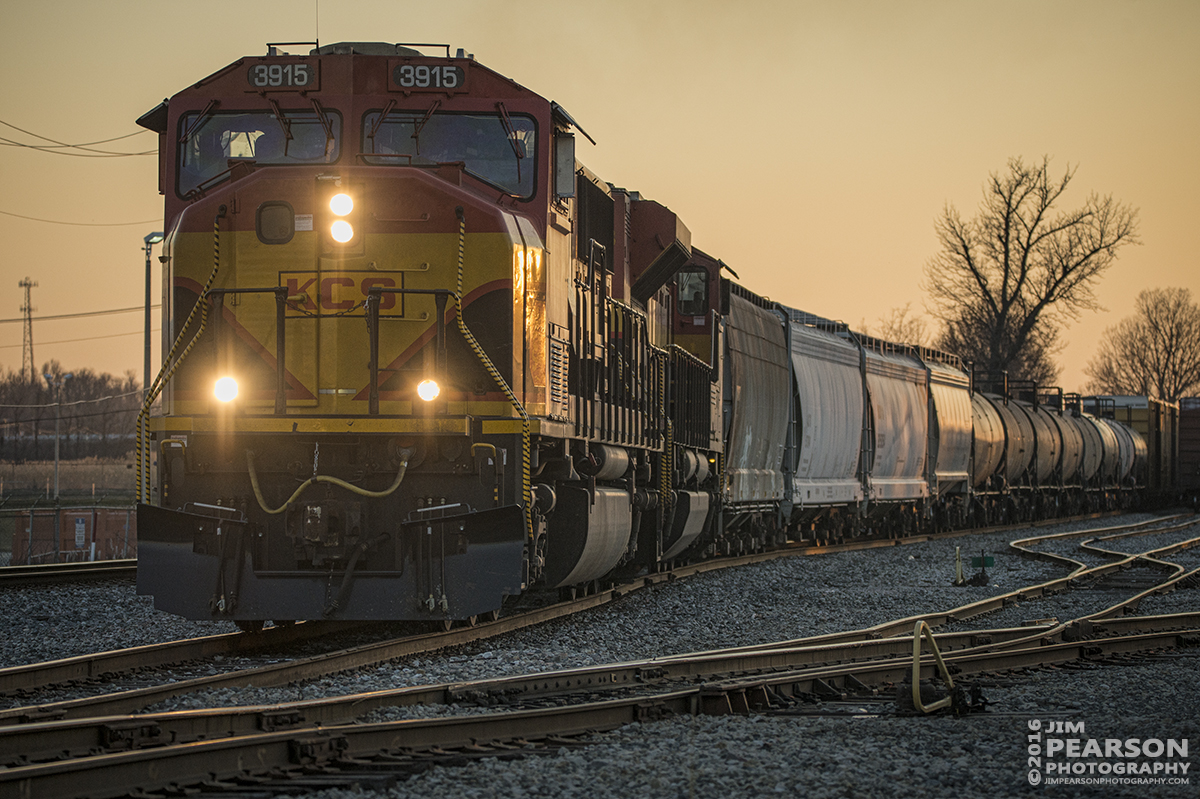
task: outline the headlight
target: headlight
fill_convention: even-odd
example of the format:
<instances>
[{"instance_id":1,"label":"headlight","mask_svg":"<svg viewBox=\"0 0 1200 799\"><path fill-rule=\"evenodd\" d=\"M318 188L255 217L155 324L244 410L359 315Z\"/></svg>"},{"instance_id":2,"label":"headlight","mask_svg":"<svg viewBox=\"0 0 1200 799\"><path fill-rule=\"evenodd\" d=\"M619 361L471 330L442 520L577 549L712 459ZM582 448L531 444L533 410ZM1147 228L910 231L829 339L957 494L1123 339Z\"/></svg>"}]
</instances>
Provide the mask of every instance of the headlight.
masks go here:
<instances>
[{"instance_id":1,"label":"headlight","mask_svg":"<svg viewBox=\"0 0 1200 799\"><path fill-rule=\"evenodd\" d=\"M417 387L418 396L423 400L427 402L434 400L440 393L440 387L436 381L431 379L425 379Z\"/></svg>"},{"instance_id":2,"label":"headlight","mask_svg":"<svg viewBox=\"0 0 1200 799\"><path fill-rule=\"evenodd\" d=\"M332 197L329 204L331 211L338 216L345 216L351 213L354 207L354 201L348 194L340 193Z\"/></svg>"},{"instance_id":3,"label":"headlight","mask_svg":"<svg viewBox=\"0 0 1200 799\"><path fill-rule=\"evenodd\" d=\"M334 240L340 243L345 243L351 240L354 235L354 230L350 223L344 220L337 220L331 226L331 235Z\"/></svg>"},{"instance_id":4,"label":"headlight","mask_svg":"<svg viewBox=\"0 0 1200 799\"><path fill-rule=\"evenodd\" d=\"M214 393L216 397L219 401L228 403L235 399L238 394L238 385L236 380L231 377L223 377L216 381Z\"/></svg>"}]
</instances>

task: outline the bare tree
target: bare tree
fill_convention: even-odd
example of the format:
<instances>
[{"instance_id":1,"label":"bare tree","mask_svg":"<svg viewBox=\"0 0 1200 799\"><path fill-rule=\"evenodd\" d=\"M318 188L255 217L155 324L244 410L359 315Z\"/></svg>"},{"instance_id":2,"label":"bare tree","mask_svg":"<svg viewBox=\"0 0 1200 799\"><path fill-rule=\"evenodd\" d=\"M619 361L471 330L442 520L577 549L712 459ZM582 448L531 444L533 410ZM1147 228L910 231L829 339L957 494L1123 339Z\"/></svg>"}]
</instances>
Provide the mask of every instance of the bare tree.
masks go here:
<instances>
[{"instance_id":1,"label":"bare tree","mask_svg":"<svg viewBox=\"0 0 1200 799\"><path fill-rule=\"evenodd\" d=\"M1058 328L1042 323L1035 326L1024 345L1004 369L1012 379L1030 380L1039 385L1048 386L1057 384L1060 371L1053 358L1054 354L1061 349ZM947 323L934 342L934 348L958 354L981 371L994 371L970 359L965 353L979 353L986 350L988 336L994 332L961 323Z\"/></svg>"},{"instance_id":2,"label":"bare tree","mask_svg":"<svg viewBox=\"0 0 1200 799\"><path fill-rule=\"evenodd\" d=\"M1048 157L1039 164L1027 165L1019 158L1009 159L1007 173L993 173L985 184L978 215L967 221L950 205L934 225L942 251L926 264L926 284L936 315L947 325L943 343L953 344L961 357L988 371L1008 370L1013 378L1038 379L1033 373L1022 371L1041 363L1040 371L1056 372L1050 357L1058 338L1057 330L1066 320L1077 318L1081 311L1098 308L1092 289L1093 282L1114 262L1121 247L1137 241L1137 211L1108 197L1089 196L1082 208L1060 212L1056 207L1076 172L1069 165L1061 179L1050 178Z\"/></svg>"},{"instance_id":3,"label":"bare tree","mask_svg":"<svg viewBox=\"0 0 1200 799\"><path fill-rule=\"evenodd\" d=\"M1200 388L1200 306L1192 302L1190 290L1182 288L1147 289L1138 295L1136 313L1105 330L1096 355L1083 370L1092 379L1088 390L1097 393L1147 395L1174 402Z\"/></svg>"},{"instance_id":4,"label":"bare tree","mask_svg":"<svg viewBox=\"0 0 1200 799\"><path fill-rule=\"evenodd\" d=\"M907 303L902 307L895 307L890 310L887 316L879 318L880 328L879 337L889 341L913 345L924 346L928 344L928 336L926 328L926 320L919 315L911 315L911 303Z\"/></svg>"}]
</instances>

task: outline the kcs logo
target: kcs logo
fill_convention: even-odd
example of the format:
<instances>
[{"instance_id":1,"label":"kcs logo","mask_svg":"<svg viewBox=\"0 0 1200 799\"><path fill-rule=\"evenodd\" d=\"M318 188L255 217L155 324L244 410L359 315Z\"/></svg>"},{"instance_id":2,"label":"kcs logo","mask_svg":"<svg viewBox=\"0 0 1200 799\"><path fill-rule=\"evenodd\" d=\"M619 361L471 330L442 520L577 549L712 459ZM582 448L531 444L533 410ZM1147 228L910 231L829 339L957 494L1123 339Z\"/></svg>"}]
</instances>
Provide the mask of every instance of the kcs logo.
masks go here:
<instances>
[{"instance_id":1,"label":"kcs logo","mask_svg":"<svg viewBox=\"0 0 1200 799\"><path fill-rule=\"evenodd\" d=\"M341 313L362 314L362 305L372 287L399 288L403 286L403 272L359 271L340 271L331 273L305 272L280 272L280 285L287 287L289 315ZM403 316L403 303L401 294L383 293L380 299L380 314L392 316Z\"/></svg>"}]
</instances>

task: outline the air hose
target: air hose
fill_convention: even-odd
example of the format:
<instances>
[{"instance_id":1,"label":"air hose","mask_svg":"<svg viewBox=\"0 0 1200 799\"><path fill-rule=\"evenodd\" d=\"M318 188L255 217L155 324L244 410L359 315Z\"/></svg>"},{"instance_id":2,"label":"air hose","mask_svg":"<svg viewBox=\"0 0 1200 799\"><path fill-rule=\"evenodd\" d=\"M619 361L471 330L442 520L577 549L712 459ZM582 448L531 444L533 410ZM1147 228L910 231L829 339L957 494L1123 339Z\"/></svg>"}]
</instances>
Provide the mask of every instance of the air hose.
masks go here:
<instances>
[{"instance_id":1,"label":"air hose","mask_svg":"<svg viewBox=\"0 0 1200 799\"><path fill-rule=\"evenodd\" d=\"M316 475L304 481L282 505L273 509L269 507L261 491L254 462L254 454L252 450L246 450L246 456L250 480L256 498L262 510L267 514L274 515L281 513L288 509L308 486L317 483L329 483L368 498L384 498L395 492L403 481L412 452L411 450L402 450L402 459L393 483L386 489L379 491L369 491L339 478L327 475Z\"/></svg>"},{"instance_id":2,"label":"air hose","mask_svg":"<svg viewBox=\"0 0 1200 799\"><path fill-rule=\"evenodd\" d=\"M153 383L148 389L137 419L136 443L138 462L136 492L139 501L149 501L149 454L146 444L146 426L151 406L162 390L202 335L206 326L208 309L208 293L219 271L220 257L219 225L226 212L226 207L222 205L214 217L213 238L213 268L203 289L164 360L163 365ZM186 332L198 310L201 316L198 330L172 365L171 361L183 340Z\"/></svg>"},{"instance_id":3,"label":"air hose","mask_svg":"<svg viewBox=\"0 0 1200 799\"><path fill-rule=\"evenodd\" d=\"M531 541L533 537L532 498L530 468L530 428L529 417L523 406L498 370L467 327L464 319L462 303L465 239L465 213L460 205L455 211L459 221L459 234L456 291L454 297L458 327L463 337L487 371L522 418L522 452L523 500L526 532Z\"/></svg>"},{"instance_id":4,"label":"air hose","mask_svg":"<svg viewBox=\"0 0 1200 799\"><path fill-rule=\"evenodd\" d=\"M349 596L358 563L362 555L370 549L383 543L390 538L390 534L383 534L373 539L361 542L353 551L347 563L336 597L328 602L322 611L324 618L330 618L344 605Z\"/></svg>"}]
</instances>

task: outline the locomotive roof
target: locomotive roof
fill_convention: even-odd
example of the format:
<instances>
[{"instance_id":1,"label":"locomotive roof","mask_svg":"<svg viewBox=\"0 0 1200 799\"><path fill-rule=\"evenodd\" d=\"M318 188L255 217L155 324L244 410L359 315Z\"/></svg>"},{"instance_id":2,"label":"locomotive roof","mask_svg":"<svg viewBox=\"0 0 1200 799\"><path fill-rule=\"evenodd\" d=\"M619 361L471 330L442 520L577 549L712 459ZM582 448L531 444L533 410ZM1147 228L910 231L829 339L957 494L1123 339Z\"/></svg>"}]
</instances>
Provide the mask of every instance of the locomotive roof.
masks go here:
<instances>
[{"instance_id":1,"label":"locomotive roof","mask_svg":"<svg viewBox=\"0 0 1200 799\"><path fill-rule=\"evenodd\" d=\"M319 46L311 50L309 55L392 55L423 56L421 52L411 47L400 44L392 44L380 42L340 42L331 45ZM435 45L439 47L445 47L449 55L449 45ZM277 46L268 44L269 50ZM460 48L459 57L464 57Z\"/></svg>"},{"instance_id":2,"label":"locomotive roof","mask_svg":"<svg viewBox=\"0 0 1200 799\"><path fill-rule=\"evenodd\" d=\"M268 43L266 54L243 56L179 92L175 96L192 94L199 90L206 94L215 91L255 92L237 72L238 67L268 62L272 59L285 59L302 62L314 60L335 59L339 64L343 58L384 59L410 59L420 62L439 61L462 65L475 76L481 77L488 83L481 93L501 99L528 98L546 100L521 84L475 60L474 55L459 47L453 55L448 44L394 44L382 42L342 42L312 47L313 42L292 42L288 43ZM279 97L280 93L296 93L301 88L306 92L330 92L344 94L389 94L398 88L343 80L338 86L326 86L319 82L315 86L268 88L257 89ZM445 52L432 55L420 51L417 47L441 49ZM430 88L416 93L440 93ZM294 53L287 48L306 48Z\"/></svg>"}]
</instances>

